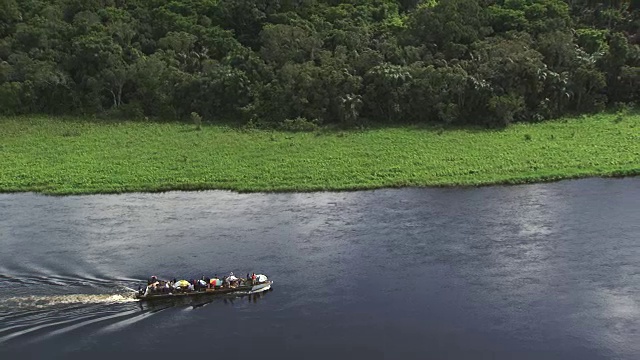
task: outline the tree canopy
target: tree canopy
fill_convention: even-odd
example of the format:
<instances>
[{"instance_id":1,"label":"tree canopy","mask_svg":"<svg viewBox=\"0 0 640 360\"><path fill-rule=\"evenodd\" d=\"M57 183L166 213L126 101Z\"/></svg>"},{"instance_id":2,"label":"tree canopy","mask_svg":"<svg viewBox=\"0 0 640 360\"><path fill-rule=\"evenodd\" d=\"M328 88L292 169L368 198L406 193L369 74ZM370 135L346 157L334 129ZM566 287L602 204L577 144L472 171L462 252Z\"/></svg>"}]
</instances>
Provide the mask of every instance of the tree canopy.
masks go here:
<instances>
[{"instance_id":1,"label":"tree canopy","mask_svg":"<svg viewBox=\"0 0 640 360\"><path fill-rule=\"evenodd\" d=\"M410 122L502 126L514 121L539 121L567 114L597 111L611 104L637 102L640 98L640 1L539 0L155 0L0 0L0 114L46 113L51 114L115 114L119 116L187 119L194 112L209 120L224 119L279 124L295 119L317 123L351 125L364 121L383 123Z\"/></svg>"}]
</instances>

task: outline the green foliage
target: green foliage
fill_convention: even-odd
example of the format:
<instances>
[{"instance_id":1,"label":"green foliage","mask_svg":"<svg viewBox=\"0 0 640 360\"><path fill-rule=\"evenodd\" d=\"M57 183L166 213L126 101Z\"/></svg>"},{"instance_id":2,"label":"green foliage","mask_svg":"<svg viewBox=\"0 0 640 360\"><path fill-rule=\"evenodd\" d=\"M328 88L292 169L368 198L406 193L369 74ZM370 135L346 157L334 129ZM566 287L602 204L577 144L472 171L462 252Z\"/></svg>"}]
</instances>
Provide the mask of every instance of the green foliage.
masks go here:
<instances>
[{"instance_id":1,"label":"green foliage","mask_svg":"<svg viewBox=\"0 0 640 360\"><path fill-rule=\"evenodd\" d=\"M318 122L316 119L311 121L304 118L299 117L294 119L287 119L282 122L279 128L284 131L297 132L307 132L314 131L319 129Z\"/></svg>"},{"instance_id":2,"label":"green foliage","mask_svg":"<svg viewBox=\"0 0 640 360\"><path fill-rule=\"evenodd\" d=\"M283 119L305 118L310 119L318 119L324 123L348 123L356 117L361 105L361 100L356 94L361 85L362 78L341 68L332 66L317 66L310 62L300 64L288 64L283 67L274 80L267 84L259 95L260 101L258 111L260 117L271 122L279 122Z\"/></svg>"},{"instance_id":3,"label":"green foliage","mask_svg":"<svg viewBox=\"0 0 640 360\"><path fill-rule=\"evenodd\" d=\"M196 127L196 130L202 130L202 118L198 113L194 112L193 111L190 115L192 121Z\"/></svg>"},{"instance_id":4,"label":"green foliage","mask_svg":"<svg viewBox=\"0 0 640 360\"><path fill-rule=\"evenodd\" d=\"M524 110L524 99L522 96L518 96L514 94L509 94L505 95L492 97L489 102L489 106L491 110L495 115L501 125L505 126L511 123L518 114Z\"/></svg>"},{"instance_id":5,"label":"green foliage","mask_svg":"<svg viewBox=\"0 0 640 360\"><path fill-rule=\"evenodd\" d=\"M267 24L261 32L261 41L262 45L260 53L263 59L268 63L273 64L277 69L289 62L298 63L314 60L316 54L322 46L322 41L315 36L311 30L296 26L277 24Z\"/></svg>"},{"instance_id":6,"label":"green foliage","mask_svg":"<svg viewBox=\"0 0 640 360\"><path fill-rule=\"evenodd\" d=\"M412 122L469 125L502 126L513 121L538 121L576 112L592 112L617 102L639 102L640 12L636 3L547 0L224 0L119 1L109 0L4 0L0 2L0 107L1 114L47 113L122 116L130 118L152 117L189 121L192 111L209 120L254 119L276 126L288 119L317 119L319 123L355 126L364 122L389 123Z\"/></svg>"},{"instance_id":7,"label":"green foliage","mask_svg":"<svg viewBox=\"0 0 640 360\"><path fill-rule=\"evenodd\" d=\"M411 81L411 75L409 71L406 67L385 63L369 70L365 76L365 93L364 100L367 113L370 117L378 115L383 119L390 122L398 122L401 118L403 111L402 106L407 103L403 99L405 92L405 84Z\"/></svg>"},{"instance_id":8,"label":"green foliage","mask_svg":"<svg viewBox=\"0 0 640 360\"><path fill-rule=\"evenodd\" d=\"M490 23L494 31L499 32L504 32L514 30L519 31L523 31L528 27L528 22L522 9L515 9L492 4L487 11Z\"/></svg>"},{"instance_id":9,"label":"green foliage","mask_svg":"<svg viewBox=\"0 0 640 360\"><path fill-rule=\"evenodd\" d=\"M606 86L606 80L603 74L595 69L595 67L587 65L583 65L576 70L575 75L572 81L571 85L576 101L575 105L577 110L583 112L593 112L603 110L606 99L606 96L602 95L601 92Z\"/></svg>"},{"instance_id":10,"label":"green foliage","mask_svg":"<svg viewBox=\"0 0 640 360\"><path fill-rule=\"evenodd\" d=\"M608 32L607 30L603 30L590 28L582 28L580 29L576 29L577 44L584 50L588 53L591 54L599 52L605 52L609 49L607 44L606 39Z\"/></svg>"},{"instance_id":11,"label":"green foliage","mask_svg":"<svg viewBox=\"0 0 640 360\"><path fill-rule=\"evenodd\" d=\"M436 51L443 52L448 58L466 57L466 46L482 39L490 30L487 26L487 14L480 4L478 0L450 0L446 1L440 1L434 6L422 6L409 16L409 33L416 43L431 44L435 46Z\"/></svg>"},{"instance_id":12,"label":"green foliage","mask_svg":"<svg viewBox=\"0 0 640 360\"><path fill-rule=\"evenodd\" d=\"M346 132L237 131L223 126L209 126L196 133L192 124L140 122L94 122L84 119L19 117L15 118L0 118L2 160L0 164L0 191L34 191L51 194L145 191L161 191L175 189L227 189L241 191L297 191L357 189L402 186L474 185L502 183L518 183L590 176L640 175L640 115L629 115L619 122L615 121L617 115L611 114L533 124L515 124L505 129L493 131L454 129L395 127ZM304 120L292 120L292 124L309 124Z\"/></svg>"},{"instance_id":13,"label":"green foliage","mask_svg":"<svg viewBox=\"0 0 640 360\"><path fill-rule=\"evenodd\" d=\"M29 90L23 87L27 85L22 82L5 82L0 85L0 112L4 115L14 115L28 112L29 110L27 103L29 96Z\"/></svg>"}]
</instances>

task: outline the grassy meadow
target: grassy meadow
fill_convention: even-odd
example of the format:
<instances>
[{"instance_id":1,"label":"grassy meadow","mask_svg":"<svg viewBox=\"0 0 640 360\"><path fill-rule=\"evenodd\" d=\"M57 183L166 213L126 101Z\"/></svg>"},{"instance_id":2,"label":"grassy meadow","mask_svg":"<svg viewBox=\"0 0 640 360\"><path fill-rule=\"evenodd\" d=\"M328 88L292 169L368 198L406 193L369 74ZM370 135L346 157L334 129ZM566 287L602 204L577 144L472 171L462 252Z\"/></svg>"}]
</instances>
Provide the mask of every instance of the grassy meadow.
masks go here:
<instances>
[{"instance_id":1,"label":"grassy meadow","mask_svg":"<svg viewBox=\"0 0 640 360\"><path fill-rule=\"evenodd\" d=\"M69 118L25 117L0 118L0 192L34 191L49 194L110 193L115 192L214 189L225 189L239 191L305 191L367 189L384 187L513 184L592 176L640 175L640 115L601 114L592 116L533 124L517 124L503 130L440 129L413 127L386 128L357 131L325 131L310 133L294 133L257 130L245 131L223 126L205 126L199 132L190 124L137 122L100 122Z\"/></svg>"}]
</instances>

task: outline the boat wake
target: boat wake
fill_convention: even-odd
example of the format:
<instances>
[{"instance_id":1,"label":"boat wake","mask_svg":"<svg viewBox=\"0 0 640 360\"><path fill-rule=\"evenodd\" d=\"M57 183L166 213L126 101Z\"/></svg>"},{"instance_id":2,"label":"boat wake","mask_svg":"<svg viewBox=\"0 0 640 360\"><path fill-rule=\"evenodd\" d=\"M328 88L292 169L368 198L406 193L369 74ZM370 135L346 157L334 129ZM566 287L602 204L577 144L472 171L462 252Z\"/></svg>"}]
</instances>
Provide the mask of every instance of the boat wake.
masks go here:
<instances>
[{"instance_id":1,"label":"boat wake","mask_svg":"<svg viewBox=\"0 0 640 360\"><path fill-rule=\"evenodd\" d=\"M25 296L5 298L0 300L0 308L29 309L39 309L58 306L80 304L84 305L91 304L115 304L133 302L139 301L135 297L135 293L131 292L126 293L112 294L80 294L58 295L51 295Z\"/></svg>"}]
</instances>

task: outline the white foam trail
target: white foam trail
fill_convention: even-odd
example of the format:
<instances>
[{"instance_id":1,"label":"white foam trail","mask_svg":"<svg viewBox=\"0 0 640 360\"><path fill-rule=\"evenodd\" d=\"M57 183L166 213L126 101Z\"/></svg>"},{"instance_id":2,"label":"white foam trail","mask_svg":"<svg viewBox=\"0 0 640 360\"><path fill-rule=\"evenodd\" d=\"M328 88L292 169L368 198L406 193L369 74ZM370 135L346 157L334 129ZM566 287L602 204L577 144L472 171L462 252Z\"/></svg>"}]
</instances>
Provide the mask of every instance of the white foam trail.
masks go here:
<instances>
[{"instance_id":1,"label":"white foam trail","mask_svg":"<svg viewBox=\"0 0 640 360\"><path fill-rule=\"evenodd\" d=\"M43 308L60 305L81 304L112 304L133 302L138 301L135 297L135 293L127 293L123 294L98 294L94 295L82 294L56 295L52 296L36 296L14 297L0 300L0 305L3 307L26 308Z\"/></svg>"}]
</instances>

